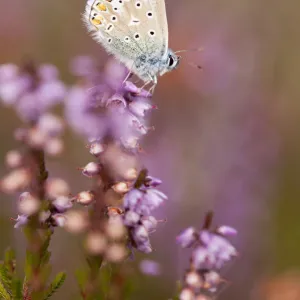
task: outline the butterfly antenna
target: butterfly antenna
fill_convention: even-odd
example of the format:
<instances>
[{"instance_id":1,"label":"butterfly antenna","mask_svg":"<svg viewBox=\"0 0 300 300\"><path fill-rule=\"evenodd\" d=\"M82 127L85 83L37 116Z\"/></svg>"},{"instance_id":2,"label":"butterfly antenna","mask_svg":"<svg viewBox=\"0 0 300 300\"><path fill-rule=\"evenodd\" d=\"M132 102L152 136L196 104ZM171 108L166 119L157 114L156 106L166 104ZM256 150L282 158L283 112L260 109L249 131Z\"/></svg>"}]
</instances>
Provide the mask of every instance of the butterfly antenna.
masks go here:
<instances>
[{"instance_id":1,"label":"butterfly antenna","mask_svg":"<svg viewBox=\"0 0 300 300\"><path fill-rule=\"evenodd\" d=\"M204 51L204 49L202 46L201 48L189 49L183 50L179 50L174 52L175 54L179 53L188 52L200 52Z\"/></svg>"},{"instance_id":2,"label":"butterfly antenna","mask_svg":"<svg viewBox=\"0 0 300 300\"><path fill-rule=\"evenodd\" d=\"M201 70L204 68L200 65L198 65L194 63L188 63L189 65L200 70Z\"/></svg>"}]
</instances>

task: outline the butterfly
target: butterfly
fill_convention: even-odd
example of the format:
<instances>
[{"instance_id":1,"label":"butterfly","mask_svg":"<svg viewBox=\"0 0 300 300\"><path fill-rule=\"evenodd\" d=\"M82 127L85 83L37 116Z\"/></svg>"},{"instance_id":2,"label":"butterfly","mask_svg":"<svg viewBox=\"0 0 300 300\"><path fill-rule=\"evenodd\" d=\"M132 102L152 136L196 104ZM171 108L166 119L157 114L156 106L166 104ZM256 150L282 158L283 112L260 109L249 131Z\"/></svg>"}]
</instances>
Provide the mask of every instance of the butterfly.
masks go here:
<instances>
[{"instance_id":1,"label":"butterfly","mask_svg":"<svg viewBox=\"0 0 300 300\"><path fill-rule=\"evenodd\" d=\"M176 68L179 63L179 58L172 50L168 48L168 28L165 4L165 0L88 0L83 16L83 20L95 40L103 45L107 52L113 55L127 67L130 71L136 75L147 84L152 82L156 86L158 77Z\"/></svg>"}]
</instances>

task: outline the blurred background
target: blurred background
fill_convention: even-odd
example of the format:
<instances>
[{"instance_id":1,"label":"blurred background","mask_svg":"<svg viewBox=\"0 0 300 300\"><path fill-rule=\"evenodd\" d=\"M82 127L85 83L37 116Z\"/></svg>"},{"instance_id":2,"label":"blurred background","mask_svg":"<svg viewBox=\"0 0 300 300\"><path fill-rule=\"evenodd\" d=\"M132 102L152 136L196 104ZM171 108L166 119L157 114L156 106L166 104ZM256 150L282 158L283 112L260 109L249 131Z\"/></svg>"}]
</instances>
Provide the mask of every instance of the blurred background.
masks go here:
<instances>
[{"instance_id":1,"label":"blurred background","mask_svg":"<svg viewBox=\"0 0 300 300\"><path fill-rule=\"evenodd\" d=\"M190 52L184 55L179 69L160 78L153 100L159 108L152 115L151 123L157 128L142 141L147 154L143 158L152 175L164 179L162 189L169 197L169 201L156 216L168 219L152 237L155 251L148 257L161 263L162 273L160 277L139 277L133 299L170 299L174 294L176 283L188 265L188 254L175 245L175 237L183 229L191 225L200 227L207 209L215 212L215 224L225 224L237 227L239 234L234 242L240 254L238 258L223 274L229 282L228 288L222 292L219 299L238 300L256 299L300 300L300 158L300 58L299 17L300 5L297 1L221 0L202 1L196 0L166 0L170 35L170 47L175 50L203 47L203 52ZM81 21L81 17L85 4L84 0L61 1L15 0L0 3L0 64L9 62L19 63L26 57L31 57L40 63L49 62L58 67L65 82L71 84L73 80L69 72L69 61L77 55L92 55L104 63L107 59L106 52L89 37ZM79 240L59 229L52 243L54 272L65 268L69 274L66 284L54 299L76 299L78 293L73 271L80 264L84 264ZM91 184L75 170L89 161L90 157L82 138L68 131L66 135L66 151L61 159L48 161L48 168L51 174L68 179L75 193ZM21 262L24 257L24 239L20 230L14 230L10 218L16 215L15 199L2 194L0 217L0 254L9 245L16 247ZM20 121L12 110L2 107L0 111L0 156L4 158L5 153L16 146L11 132L20 125ZM5 174L4 159L0 159L1 175ZM201 71L190 64L202 65Z\"/></svg>"}]
</instances>

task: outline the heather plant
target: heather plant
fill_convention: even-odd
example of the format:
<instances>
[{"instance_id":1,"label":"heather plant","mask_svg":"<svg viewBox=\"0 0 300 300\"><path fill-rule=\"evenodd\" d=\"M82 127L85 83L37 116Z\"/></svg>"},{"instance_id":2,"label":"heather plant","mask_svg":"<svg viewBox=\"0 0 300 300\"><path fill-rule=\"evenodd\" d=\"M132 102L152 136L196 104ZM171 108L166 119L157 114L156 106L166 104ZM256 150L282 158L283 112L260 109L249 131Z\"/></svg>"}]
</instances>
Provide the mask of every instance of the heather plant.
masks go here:
<instances>
[{"instance_id":1,"label":"heather plant","mask_svg":"<svg viewBox=\"0 0 300 300\"><path fill-rule=\"evenodd\" d=\"M148 124L149 113L156 108L152 100L152 94L127 80L128 71L120 64L111 59L102 69L92 58L81 56L71 62L71 72L76 82L69 87L59 79L58 69L51 65L39 66L30 61L20 67L10 64L0 66L0 95L3 105L10 106L17 114L23 123L14 133L17 146L4 157L9 172L1 179L1 190L15 198L19 214L15 217L15 228L23 232L27 240L25 265L22 277L16 271L15 251L8 249L0 266L0 299L50 299L63 284L67 276L74 276L61 271L51 280L51 255L49 247L58 226L72 234L79 235L82 241L86 263L84 267L79 262L76 274L78 285L78 294L83 299L131 299L131 292L135 285L132 265L136 252L143 253L145 258L139 268L144 274L159 275L161 266L146 257L154 250L151 244L151 237L165 220L156 219L155 213L169 198L160 190L161 180L151 175L140 159L144 152L140 140L154 128ZM226 282L221 275L222 268L237 256L237 252L227 238L236 234L236 229L226 226L219 226L212 230L212 214L208 213L201 231L191 227L179 234L176 240L181 247L192 249L191 258L177 295L172 299L189 300L201 300L216 299ZM63 131L66 126L82 137L87 144L86 148L92 159L78 169L90 182L86 189L74 192L70 189L67 178L53 177L47 170L45 155L59 160L64 148ZM57 116L51 111L57 104L64 108L64 117Z\"/></svg>"}]
</instances>

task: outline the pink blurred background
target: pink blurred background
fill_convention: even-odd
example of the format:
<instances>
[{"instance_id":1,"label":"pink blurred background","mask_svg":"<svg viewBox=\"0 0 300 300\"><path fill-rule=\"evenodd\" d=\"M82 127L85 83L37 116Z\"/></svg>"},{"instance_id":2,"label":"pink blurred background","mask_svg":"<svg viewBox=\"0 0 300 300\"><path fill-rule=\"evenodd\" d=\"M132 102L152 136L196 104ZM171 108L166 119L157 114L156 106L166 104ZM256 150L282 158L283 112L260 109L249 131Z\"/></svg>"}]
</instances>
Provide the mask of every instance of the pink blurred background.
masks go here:
<instances>
[{"instance_id":1,"label":"pink blurred background","mask_svg":"<svg viewBox=\"0 0 300 300\"><path fill-rule=\"evenodd\" d=\"M241 255L224 274L230 283L227 289L220 295L220 299L274 299L299 300L300 236L299 202L300 190L300 85L297 80L300 76L300 39L299 30L300 4L294 1L206 0L166 0L170 35L170 47L175 50L203 47L203 52L190 52L184 55L179 69L161 78L153 99L160 109L153 113L151 122L157 129L144 140L145 154L143 158L151 173L163 179L162 190L168 194L169 201L158 215L168 220L153 236L155 252L149 256L162 264L163 274L158 278L139 277L134 299L168 299L174 295L176 280L180 279L188 262L188 254L178 250L174 237L185 227L192 225L199 227L207 210L214 210L216 224L226 224L236 227L240 233L234 242ZM77 55L91 55L105 63L108 54L87 35L80 16L85 6L84 0L62 1L13 0L0 3L0 64L8 62L19 63L26 57L32 57L38 62L54 63L61 71L63 79L70 85L73 80L68 70L70 60ZM84 263L78 239L60 231L55 237L52 246L54 271L66 269L69 274L67 282L55 299L76 299L78 292L73 274L74 268ZM75 169L91 159L80 137L68 131L66 135L66 152L61 159L47 162L50 173L65 178L71 183L75 193L90 185ZM13 245L18 251L20 262L24 257L24 241L21 232L14 230L9 218L16 215L15 200L2 194L1 199L0 227L1 237L0 246L1 254L8 245ZM1 108L0 113L1 158L9 150L16 146L11 133L20 123L14 112L6 108ZM201 65L203 70L193 67L189 63ZM0 173L5 174L3 158Z\"/></svg>"}]
</instances>

